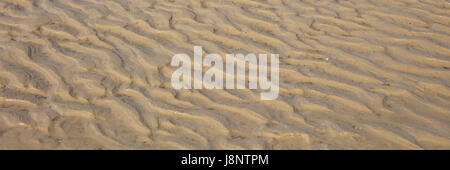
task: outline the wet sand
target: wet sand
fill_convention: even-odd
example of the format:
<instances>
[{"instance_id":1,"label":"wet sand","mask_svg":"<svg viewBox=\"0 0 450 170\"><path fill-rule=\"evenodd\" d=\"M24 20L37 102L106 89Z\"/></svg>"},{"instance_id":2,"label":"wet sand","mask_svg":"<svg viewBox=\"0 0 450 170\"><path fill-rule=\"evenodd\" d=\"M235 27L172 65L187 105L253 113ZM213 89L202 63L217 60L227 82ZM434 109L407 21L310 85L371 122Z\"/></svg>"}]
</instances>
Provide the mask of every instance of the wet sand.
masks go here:
<instances>
[{"instance_id":1,"label":"wet sand","mask_svg":"<svg viewBox=\"0 0 450 170\"><path fill-rule=\"evenodd\" d=\"M210 1L120 0L0 0L0 149L450 149L450 3L445 0L282 0L241 1L237 0ZM259 99L260 90L174 90L170 82L171 75L176 68L170 66L171 57L178 53L192 54L194 45L202 46L205 53L217 53L223 56L228 53L278 53L280 61L280 94L276 100L263 101Z\"/></svg>"}]
</instances>

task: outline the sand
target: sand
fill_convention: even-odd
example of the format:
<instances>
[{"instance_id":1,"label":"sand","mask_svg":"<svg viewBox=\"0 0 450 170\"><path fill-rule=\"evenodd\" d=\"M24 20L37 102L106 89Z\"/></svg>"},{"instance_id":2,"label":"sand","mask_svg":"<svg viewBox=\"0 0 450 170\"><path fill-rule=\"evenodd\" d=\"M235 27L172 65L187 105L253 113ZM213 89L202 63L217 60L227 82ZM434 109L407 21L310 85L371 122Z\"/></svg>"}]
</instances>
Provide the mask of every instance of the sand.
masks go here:
<instances>
[{"instance_id":1,"label":"sand","mask_svg":"<svg viewBox=\"0 0 450 170\"><path fill-rule=\"evenodd\" d=\"M0 149L450 149L450 3L445 0L249 0L170 1L162 0L0 0ZM203 46L204 52L223 55L229 53L278 53L280 61L280 94L276 100L260 101L259 90L240 89L216 90L197 89L193 90L174 90L170 82L171 75L177 68L170 66L171 57L178 53L192 54L194 45Z\"/></svg>"}]
</instances>

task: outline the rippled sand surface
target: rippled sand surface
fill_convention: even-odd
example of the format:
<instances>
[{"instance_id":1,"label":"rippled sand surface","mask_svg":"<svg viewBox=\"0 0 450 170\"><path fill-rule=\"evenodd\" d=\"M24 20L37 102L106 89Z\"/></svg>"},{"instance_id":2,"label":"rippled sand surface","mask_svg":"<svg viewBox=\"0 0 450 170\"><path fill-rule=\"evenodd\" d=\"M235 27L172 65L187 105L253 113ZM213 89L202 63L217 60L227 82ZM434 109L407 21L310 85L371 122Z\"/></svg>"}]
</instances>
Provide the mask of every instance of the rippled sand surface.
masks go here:
<instances>
[{"instance_id":1,"label":"rippled sand surface","mask_svg":"<svg viewBox=\"0 0 450 170\"><path fill-rule=\"evenodd\" d=\"M249 0L174 1L154 0L0 0L0 149L450 149L450 3L445 0ZM203 46L204 52L209 53L276 53L280 54L280 94L277 100L261 101L258 90L173 90L169 79L176 68L170 66L172 55L184 52L192 57L194 45Z\"/></svg>"}]
</instances>

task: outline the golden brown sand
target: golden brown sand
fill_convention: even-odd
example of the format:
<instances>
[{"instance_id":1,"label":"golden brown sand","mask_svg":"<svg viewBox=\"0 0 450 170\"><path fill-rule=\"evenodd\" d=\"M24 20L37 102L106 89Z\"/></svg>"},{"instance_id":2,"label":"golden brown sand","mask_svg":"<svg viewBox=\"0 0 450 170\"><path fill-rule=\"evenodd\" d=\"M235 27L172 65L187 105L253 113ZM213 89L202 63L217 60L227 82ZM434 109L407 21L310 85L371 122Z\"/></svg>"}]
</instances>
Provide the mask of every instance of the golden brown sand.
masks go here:
<instances>
[{"instance_id":1,"label":"golden brown sand","mask_svg":"<svg viewBox=\"0 0 450 170\"><path fill-rule=\"evenodd\" d=\"M206 0L201 1L131 0L0 0L0 149L450 149L450 3L446 0ZM174 90L169 82L174 69L169 64L174 54L185 53L192 56L194 45L201 45L206 53L280 53L280 95L277 100L260 101L258 90Z\"/></svg>"}]
</instances>

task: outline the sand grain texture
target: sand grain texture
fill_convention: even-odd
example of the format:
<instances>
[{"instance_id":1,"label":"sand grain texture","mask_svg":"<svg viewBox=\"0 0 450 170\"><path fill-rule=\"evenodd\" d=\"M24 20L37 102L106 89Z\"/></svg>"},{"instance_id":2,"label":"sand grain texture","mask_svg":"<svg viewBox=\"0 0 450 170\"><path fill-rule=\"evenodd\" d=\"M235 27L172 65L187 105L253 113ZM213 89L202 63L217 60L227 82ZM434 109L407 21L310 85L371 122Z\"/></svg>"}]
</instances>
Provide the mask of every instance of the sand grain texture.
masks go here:
<instances>
[{"instance_id":1,"label":"sand grain texture","mask_svg":"<svg viewBox=\"0 0 450 170\"><path fill-rule=\"evenodd\" d=\"M0 0L0 149L450 149L450 2L443 0L277 0L246 1L236 0L187 1L143 0ZM169 82L174 69L169 63L173 54L186 53L192 57L193 45L201 45L206 53L280 53L280 97L275 101L260 101L258 90L174 90Z\"/></svg>"}]
</instances>

